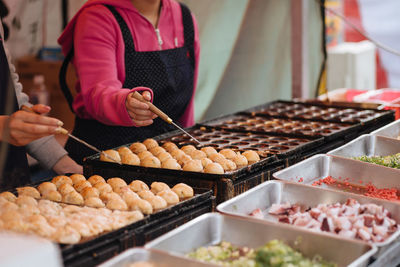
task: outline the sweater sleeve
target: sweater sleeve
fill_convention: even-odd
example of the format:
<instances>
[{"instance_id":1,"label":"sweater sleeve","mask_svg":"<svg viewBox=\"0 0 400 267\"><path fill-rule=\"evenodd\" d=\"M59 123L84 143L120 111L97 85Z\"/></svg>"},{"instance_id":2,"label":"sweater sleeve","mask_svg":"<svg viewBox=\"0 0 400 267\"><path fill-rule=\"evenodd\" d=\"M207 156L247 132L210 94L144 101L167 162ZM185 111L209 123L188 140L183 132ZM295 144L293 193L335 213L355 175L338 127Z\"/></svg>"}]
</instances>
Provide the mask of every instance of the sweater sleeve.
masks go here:
<instances>
[{"instance_id":1,"label":"sweater sleeve","mask_svg":"<svg viewBox=\"0 0 400 267\"><path fill-rule=\"evenodd\" d=\"M131 87L121 91L122 84L118 76L116 58L118 28L117 28L112 16L108 15L109 11L105 6L94 6L85 9L80 15L76 23L74 34L74 43L75 51L74 62L80 82L80 91L87 113L93 118L108 125L135 126L126 109L125 103L127 96L131 91Z\"/></svg>"}]
</instances>

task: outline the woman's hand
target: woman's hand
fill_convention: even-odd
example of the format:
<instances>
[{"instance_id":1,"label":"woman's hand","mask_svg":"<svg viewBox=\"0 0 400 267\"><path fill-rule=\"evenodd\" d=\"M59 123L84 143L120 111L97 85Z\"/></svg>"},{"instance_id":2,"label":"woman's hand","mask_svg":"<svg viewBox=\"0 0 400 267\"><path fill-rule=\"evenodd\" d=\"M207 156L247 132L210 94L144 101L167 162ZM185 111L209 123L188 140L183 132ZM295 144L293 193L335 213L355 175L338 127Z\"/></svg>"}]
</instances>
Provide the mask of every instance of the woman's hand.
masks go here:
<instances>
[{"instance_id":1,"label":"woman's hand","mask_svg":"<svg viewBox=\"0 0 400 267\"><path fill-rule=\"evenodd\" d=\"M127 98L126 101L126 106L128 113L135 125L139 127L151 125L153 122L153 118L154 120L157 116L157 115L150 111L148 105L136 99L131 95L134 93L130 93ZM142 94L142 95L147 101L151 101L151 96L150 92L146 91L145 90Z\"/></svg>"},{"instance_id":2,"label":"woman's hand","mask_svg":"<svg viewBox=\"0 0 400 267\"><path fill-rule=\"evenodd\" d=\"M60 174L72 173L83 174L83 168L82 166L78 164L67 155L64 155L53 167L53 169L57 174L62 175Z\"/></svg>"},{"instance_id":3,"label":"woman's hand","mask_svg":"<svg viewBox=\"0 0 400 267\"><path fill-rule=\"evenodd\" d=\"M63 125L63 123L57 119L40 115L40 114L44 114L49 112L51 108L41 104L32 106L34 112L39 113L37 114L28 112L20 110L16 112L9 116L0 116L0 137L2 141L6 141L13 145L18 146L22 146L26 145L31 142L42 137L54 134L57 132L57 128Z\"/></svg>"}]
</instances>

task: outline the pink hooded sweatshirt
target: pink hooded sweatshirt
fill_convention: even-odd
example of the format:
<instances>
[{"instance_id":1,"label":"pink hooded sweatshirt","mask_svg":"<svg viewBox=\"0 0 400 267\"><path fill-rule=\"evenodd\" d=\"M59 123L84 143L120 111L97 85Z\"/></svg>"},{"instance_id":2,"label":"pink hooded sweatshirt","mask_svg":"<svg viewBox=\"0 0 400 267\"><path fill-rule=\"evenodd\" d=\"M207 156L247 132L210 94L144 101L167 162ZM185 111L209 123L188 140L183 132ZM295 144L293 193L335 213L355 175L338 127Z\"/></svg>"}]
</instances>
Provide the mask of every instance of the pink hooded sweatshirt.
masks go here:
<instances>
[{"instance_id":1,"label":"pink hooded sweatshirt","mask_svg":"<svg viewBox=\"0 0 400 267\"><path fill-rule=\"evenodd\" d=\"M158 27L162 42L161 47L154 27L133 5L130 0L89 0L72 19L58 40L65 56L74 44L74 54L73 63L75 67L78 79L76 86L77 94L72 105L78 117L86 119L94 119L108 125L135 126L126 109L125 105L126 97L130 92L148 90L152 93L151 89L143 87L129 88L122 88L125 78L125 65L124 58L125 48L122 34L119 26L113 15L104 5L113 5L121 15L129 27L134 40L135 49L139 52L171 49L184 46L184 39L181 9L179 3L173 0L161 0L162 4ZM194 45L195 55L194 89L192 98L179 122L182 126L187 127L194 124L194 97L197 80L200 48L197 24L193 16L195 35L195 41Z\"/></svg>"}]
</instances>

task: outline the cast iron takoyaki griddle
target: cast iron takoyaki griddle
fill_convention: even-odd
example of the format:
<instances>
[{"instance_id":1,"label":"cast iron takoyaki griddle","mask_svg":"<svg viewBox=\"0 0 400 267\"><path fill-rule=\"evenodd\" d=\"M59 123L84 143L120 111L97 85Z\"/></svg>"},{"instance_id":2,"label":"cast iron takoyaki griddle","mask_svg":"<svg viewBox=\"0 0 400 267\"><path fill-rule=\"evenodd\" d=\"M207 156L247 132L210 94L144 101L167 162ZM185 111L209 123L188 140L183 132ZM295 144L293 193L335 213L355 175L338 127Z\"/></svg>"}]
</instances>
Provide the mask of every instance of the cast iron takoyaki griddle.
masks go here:
<instances>
[{"instance_id":1,"label":"cast iron takoyaki griddle","mask_svg":"<svg viewBox=\"0 0 400 267\"><path fill-rule=\"evenodd\" d=\"M306 149L309 149L322 143L323 139L321 138L317 139L297 138L284 136L238 132L234 132L207 127L199 127L188 132L201 142L203 146L211 146L219 150L227 148L242 152L246 150L254 150L258 152L260 156L265 157L273 155L280 157L285 157L294 153L297 153ZM179 134L160 140L160 144L169 141L174 143L179 147L191 144L197 147L197 143L191 140L187 135Z\"/></svg>"}]
</instances>

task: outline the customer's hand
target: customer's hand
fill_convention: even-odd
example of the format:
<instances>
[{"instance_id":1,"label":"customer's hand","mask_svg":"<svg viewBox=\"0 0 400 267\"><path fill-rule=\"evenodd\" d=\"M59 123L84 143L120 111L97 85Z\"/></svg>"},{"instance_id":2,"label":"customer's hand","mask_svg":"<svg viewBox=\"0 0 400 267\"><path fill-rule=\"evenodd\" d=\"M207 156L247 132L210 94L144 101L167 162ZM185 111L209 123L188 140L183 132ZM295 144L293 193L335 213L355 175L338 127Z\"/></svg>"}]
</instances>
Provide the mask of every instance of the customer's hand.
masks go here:
<instances>
[{"instance_id":1,"label":"customer's hand","mask_svg":"<svg viewBox=\"0 0 400 267\"><path fill-rule=\"evenodd\" d=\"M82 166L78 164L67 155L64 155L53 167L53 171L60 175L61 174L72 173L83 174L83 168Z\"/></svg>"},{"instance_id":2,"label":"customer's hand","mask_svg":"<svg viewBox=\"0 0 400 267\"><path fill-rule=\"evenodd\" d=\"M149 108L148 104L142 102L136 99L131 95L134 93L130 93L127 98L126 101L126 106L128 113L135 125L139 127L151 125L153 122L153 118L154 120L157 116L157 115L150 111ZM150 92L146 91L145 90L142 94L142 95L147 101L151 101L151 96Z\"/></svg>"},{"instance_id":3,"label":"customer's hand","mask_svg":"<svg viewBox=\"0 0 400 267\"><path fill-rule=\"evenodd\" d=\"M8 142L13 145L18 146L23 146L39 138L57 133L58 129L56 129L64 124L61 121L57 119L40 115L40 114L44 114L49 112L51 108L41 104L32 106L32 110L38 114L20 110L9 116L0 116L0 140Z\"/></svg>"}]
</instances>

